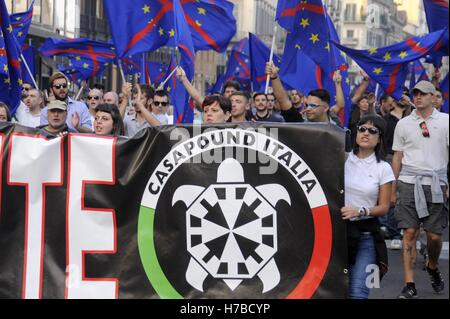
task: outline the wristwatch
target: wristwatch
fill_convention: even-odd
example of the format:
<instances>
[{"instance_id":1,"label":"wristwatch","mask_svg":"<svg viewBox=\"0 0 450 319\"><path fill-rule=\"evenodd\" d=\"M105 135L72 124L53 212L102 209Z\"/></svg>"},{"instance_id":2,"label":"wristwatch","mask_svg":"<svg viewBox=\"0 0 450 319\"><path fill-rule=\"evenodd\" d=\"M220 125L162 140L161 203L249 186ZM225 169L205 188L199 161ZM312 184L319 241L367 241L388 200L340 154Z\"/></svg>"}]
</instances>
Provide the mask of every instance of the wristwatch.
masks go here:
<instances>
[{"instance_id":1,"label":"wristwatch","mask_svg":"<svg viewBox=\"0 0 450 319\"><path fill-rule=\"evenodd\" d=\"M359 214L358 217L362 217L366 216L366 212L364 207L360 207L362 208L359 208L358 213Z\"/></svg>"}]
</instances>

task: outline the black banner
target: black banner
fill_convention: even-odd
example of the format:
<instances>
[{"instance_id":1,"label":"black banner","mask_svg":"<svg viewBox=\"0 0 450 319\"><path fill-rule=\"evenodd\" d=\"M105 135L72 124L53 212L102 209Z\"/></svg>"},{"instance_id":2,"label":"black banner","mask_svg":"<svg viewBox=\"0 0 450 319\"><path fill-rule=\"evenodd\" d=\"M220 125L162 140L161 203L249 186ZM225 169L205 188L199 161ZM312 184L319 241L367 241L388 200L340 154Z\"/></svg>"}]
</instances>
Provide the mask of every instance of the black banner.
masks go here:
<instances>
[{"instance_id":1,"label":"black banner","mask_svg":"<svg viewBox=\"0 0 450 319\"><path fill-rule=\"evenodd\" d=\"M1 184L0 241L0 298L154 298L179 299L218 298L222 299L345 298L347 286L345 225L339 215L344 202L344 133L339 128L325 124L260 124L248 123L239 125L207 126L169 126L145 130L132 139L76 134L50 140L38 135L35 130L12 124L0 124Z\"/></svg>"}]
</instances>

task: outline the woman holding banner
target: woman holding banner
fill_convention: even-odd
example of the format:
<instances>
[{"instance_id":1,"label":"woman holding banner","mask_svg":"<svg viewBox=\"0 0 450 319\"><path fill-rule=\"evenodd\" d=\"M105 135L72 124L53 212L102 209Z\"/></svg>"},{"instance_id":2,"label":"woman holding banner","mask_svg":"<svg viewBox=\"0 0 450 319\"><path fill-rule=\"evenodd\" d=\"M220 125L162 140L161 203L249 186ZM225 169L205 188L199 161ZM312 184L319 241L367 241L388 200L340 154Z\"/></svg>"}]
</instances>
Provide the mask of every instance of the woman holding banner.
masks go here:
<instances>
[{"instance_id":1,"label":"woman holding banner","mask_svg":"<svg viewBox=\"0 0 450 319\"><path fill-rule=\"evenodd\" d=\"M395 180L393 172L389 164L383 160L384 156L384 134L386 127L384 119L376 115L366 115L359 120L357 127L356 142L345 164L345 206L341 210L342 218L347 221L347 233L350 271L349 298L354 299L367 299L371 288L377 286L378 281L387 271L387 249L376 217L386 214L390 206L391 183Z\"/></svg>"}]
</instances>

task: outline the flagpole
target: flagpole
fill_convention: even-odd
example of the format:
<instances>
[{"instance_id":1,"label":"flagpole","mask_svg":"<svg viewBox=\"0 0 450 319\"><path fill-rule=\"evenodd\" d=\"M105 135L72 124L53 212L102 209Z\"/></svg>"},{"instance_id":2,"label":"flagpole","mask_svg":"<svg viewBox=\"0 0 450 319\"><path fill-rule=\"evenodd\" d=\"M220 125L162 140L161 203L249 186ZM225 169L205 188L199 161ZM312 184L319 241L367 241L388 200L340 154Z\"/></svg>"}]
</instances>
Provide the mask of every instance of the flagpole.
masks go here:
<instances>
[{"instance_id":1,"label":"flagpole","mask_svg":"<svg viewBox=\"0 0 450 319\"><path fill-rule=\"evenodd\" d=\"M378 94L380 85L377 83L375 91L375 97L378 101Z\"/></svg>"},{"instance_id":2,"label":"flagpole","mask_svg":"<svg viewBox=\"0 0 450 319\"><path fill-rule=\"evenodd\" d=\"M118 65L119 69L123 82L123 84L127 83L120 59L118 59ZM128 96L128 99L129 107L133 107L132 106L131 96Z\"/></svg>"},{"instance_id":3,"label":"flagpole","mask_svg":"<svg viewBox=\"0 0 450 319\"><path fill-rule=\"evenodd\" d=\"M85 80L84 79L83 83L80 88L78 92L76 97L75 98L76 101L79 101L80 98L82 93L85 89L87 85L87 81Z\"/></svg>"},{"instance_id":4,"label":"flagpole","mask_svg":"<svg viewBox=\"0 0 450 319\"><path fill-rule=\"evenodd\" d=\"M277 23L275 22L274 26L272 43L271 50L270 54L269 63L272 63L273 61L274 49L276 41ZM270 75L267 75L265 90L265 94L268 94L268 90L270 82Z\"/></svg>"},{"instance_id":5,"label":"flagpole","mask_svg":"<svg viewBox=\"0 0 450 319\"><path fill-rule=\"evenodd\" d=\"M24 64L27 71L31 78L36 89L39 90L39 88L30 69L21 51L20 55L21 59Z\"/></svg>"},{"instance_id":6,"label":"flagpole","mask_svg":"<svg viewBox=\"0 0 450 319\"><path fill-rule=\"evenodd\" d=\"M176 72L177 68L174 68L174 69L164 81L158 86L157 90L162 90L167 82L168 82L175 72Z\"/></svg>"}]
</instances>

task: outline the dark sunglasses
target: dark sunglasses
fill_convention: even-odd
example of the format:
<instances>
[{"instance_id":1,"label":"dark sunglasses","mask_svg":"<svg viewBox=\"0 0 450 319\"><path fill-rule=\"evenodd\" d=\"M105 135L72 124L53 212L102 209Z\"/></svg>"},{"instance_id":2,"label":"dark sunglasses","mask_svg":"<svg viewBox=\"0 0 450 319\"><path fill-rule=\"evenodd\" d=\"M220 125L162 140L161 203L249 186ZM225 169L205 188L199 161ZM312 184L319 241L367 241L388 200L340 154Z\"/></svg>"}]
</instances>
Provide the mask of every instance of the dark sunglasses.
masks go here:
<instances>
[{"instance_id":1,"label":"dark sunglasses","mask_svg":"<svg viewBox=\"0 0 450 319\"><path fill-rule=\"evenodd\" d=\"M325 104L310 103L306 103L306 105L305 103L306 107L316 108L320 106L322 106Z\"/></svg>"},{"instance_id":2,"label":"dark sunglasses","mask_svg":"<svg viewBox=\"0 0 450 319\"><path fill-rule=\"evenodd\" d=\"M424 137L428 138L430 137L430 133L427 126L425 121L424 121L419 124L419 125L422 131L423 138Z\"/></svg>"},{"instance_id":3,"label":"dark sunglasses","mask_svg":"<svg viewBox=\"0 0 450 319\"><path fill-rule=\"evenodd\" d=\"M166 107L168 104L168 102L154 102L154 104L156 107L163 106L161 107Z\"/></svg>"},{"instance_id":4,"label":"dark sunglasses","mask_svg":"<svg viewBox=\"0 0 450 319\"><path fill-rule=\"evenodd\" d=\"M59 89L63 88L66 89L67 88L67 84L56 84L58 85L53 85L54 88Z\"/></svg>"},{"instance_id":5,"label":"dark sunglasses","mask_svg":"<svg viewBox=\"0 0 450 319\"><path fill-rule=\"evenodd\" d=\"M357 128L359 132L364 133L367 131L370 133L368 134L375 135L380 133L378 132L380 132L378 128L374 127L369 128L365 126L358 126Z\"/></svg>"},{"instance_id":6,"label":"dark sunglasses","mask_svg":"<svg viewBox=\"0 0 450 319\"><path fill-rule=\"evenodd\" d=\"M95 99L93 100L98 100L101 98L98 96L88 96L87 99L90 100Z\"/></svg>"}]
</instances>

